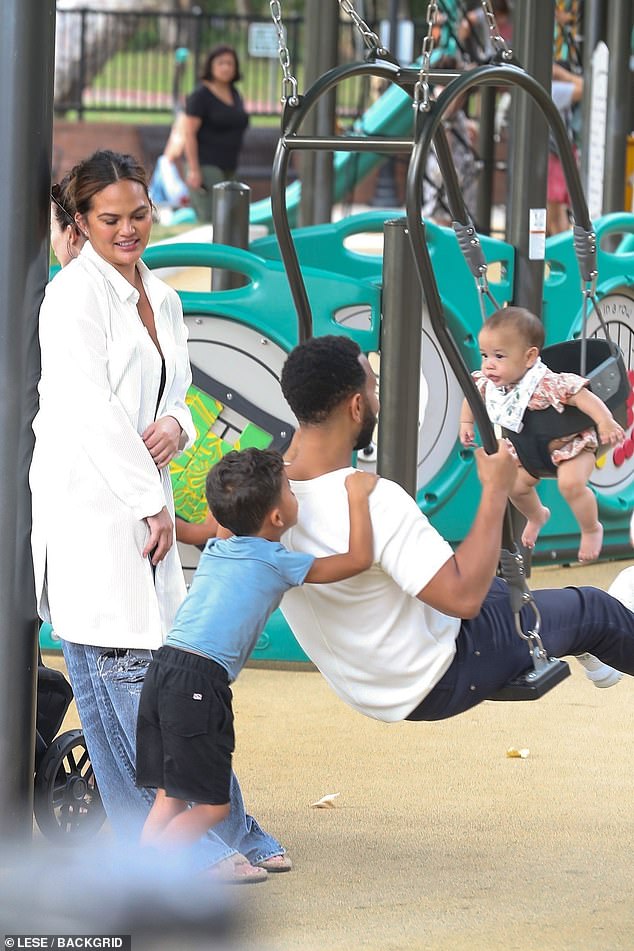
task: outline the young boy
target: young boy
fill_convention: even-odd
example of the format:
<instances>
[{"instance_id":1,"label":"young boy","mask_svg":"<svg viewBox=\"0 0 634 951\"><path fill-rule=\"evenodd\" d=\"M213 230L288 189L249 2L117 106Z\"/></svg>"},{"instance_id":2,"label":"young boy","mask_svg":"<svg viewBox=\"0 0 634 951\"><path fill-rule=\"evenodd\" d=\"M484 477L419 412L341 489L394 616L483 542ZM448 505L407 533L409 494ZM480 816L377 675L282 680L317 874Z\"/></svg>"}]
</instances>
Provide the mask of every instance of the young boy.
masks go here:
<instances>
[{"instance_id":1,"label":"young boy","mask_svg":"<svg viewBox=\"0 0 634 951\"><path fill-rule=\"evenodd\" d=\"M142 832L141 843L170 849L192 843L229 815L229 788L234 737L230 686L249 657L265 625L287 589L303 583L326 583L347 579L369 568L373 560L373 544L368 499L378 477L358 471L346 477L350 516L349 551L321 558L288 551L280 543L281 535L297 521L297 502L290 488L281 455L271 450L248 449L229 453L210 470L206 483L207 504L220 525L234 534L229 538L212 538L205 547L188 594L178 612L170 634L148 669L141 696L137 732L137 785L157 788L157 795Z\"/></svg>"}]
</instances>

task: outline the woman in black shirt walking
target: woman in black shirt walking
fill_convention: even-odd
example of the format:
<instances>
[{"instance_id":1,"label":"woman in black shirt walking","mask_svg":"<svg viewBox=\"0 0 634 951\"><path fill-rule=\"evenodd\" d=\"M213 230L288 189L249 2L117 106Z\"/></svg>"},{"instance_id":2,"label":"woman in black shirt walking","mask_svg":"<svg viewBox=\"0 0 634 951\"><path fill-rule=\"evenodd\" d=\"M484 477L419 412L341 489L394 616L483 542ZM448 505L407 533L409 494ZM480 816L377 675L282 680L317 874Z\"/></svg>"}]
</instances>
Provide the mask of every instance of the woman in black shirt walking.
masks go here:
<instances>
[{"instance_id":1,"label":"woman in black shirt walking","mask_svg":"<svg viewBox=\"0 0 634 951\"><path fill-rule=\"evenodd\" d=\"M242 99L234 84L240 77L238 55L232 47L222 45L214 48L209 54L201 79L201 85L187 98L185 112L185 153L187 164L187 183L190 189L191 203L199 220L203 222L212 222L212 187L219 182L234 179L243 136L249 120Z\"/></svg>"}]
</instances>

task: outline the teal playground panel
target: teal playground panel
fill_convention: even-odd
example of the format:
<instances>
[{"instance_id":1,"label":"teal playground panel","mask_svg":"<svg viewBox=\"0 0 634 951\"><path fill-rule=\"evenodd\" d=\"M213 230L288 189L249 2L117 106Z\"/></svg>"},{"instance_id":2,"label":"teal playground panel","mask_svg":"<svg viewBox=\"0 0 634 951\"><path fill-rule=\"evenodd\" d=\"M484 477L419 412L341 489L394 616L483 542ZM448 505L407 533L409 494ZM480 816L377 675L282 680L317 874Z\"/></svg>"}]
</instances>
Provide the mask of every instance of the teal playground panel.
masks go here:
<instances>
[{"instance_id":1,"label":"teal playground panel","mask_svg":"<svg viewBox=\"0 0 634 951\"><path fill-rule=\"evenodd\" d=\"M397 136L410 134L412 124L412 98L397 85L392 85L369 107L354 125L353 131L355 135L378 135ZM379 164L385 160L385 155L373 153L356 153L339 151L333 154L333 200L337 202L342 201L355 185ZM250 221L252 225L265 226L269 233L273 233L273 223L270 197L252 204L250 211ZM286 190L286 204L291 227L297 223L301 196L301 182L293 182Z\"/></svg>"}]
</instances>

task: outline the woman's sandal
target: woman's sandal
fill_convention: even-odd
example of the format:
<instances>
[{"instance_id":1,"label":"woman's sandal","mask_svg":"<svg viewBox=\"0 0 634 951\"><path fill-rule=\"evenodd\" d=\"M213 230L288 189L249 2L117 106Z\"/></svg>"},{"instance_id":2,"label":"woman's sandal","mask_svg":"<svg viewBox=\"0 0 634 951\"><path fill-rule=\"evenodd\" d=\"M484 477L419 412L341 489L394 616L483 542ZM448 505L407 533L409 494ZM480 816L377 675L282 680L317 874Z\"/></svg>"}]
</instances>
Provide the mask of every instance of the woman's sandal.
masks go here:
<instances>
[{"instance_id":1,"label":"woman's sandal","mask_svg":"<svg viewBox=\"0 0 634 951\"><path fill-rule=\"evenodd\" d=\"M276 855L253 864L254 865L270 873L289 872L292 868L292 860L285 854L281 855Z\"/></svg>"},{"instance_id":2,"label":"woman's sandal","mask_svg":"<svg viewBox=\"0 0 634 951\"><path fill-rule=\"evenodd\" d=\"M245 857L236 853L217 863L207 871L212 880L221 884L253 884L266 881L268 874L265 869L251 864Z\"/></svg>"}]
</instances>

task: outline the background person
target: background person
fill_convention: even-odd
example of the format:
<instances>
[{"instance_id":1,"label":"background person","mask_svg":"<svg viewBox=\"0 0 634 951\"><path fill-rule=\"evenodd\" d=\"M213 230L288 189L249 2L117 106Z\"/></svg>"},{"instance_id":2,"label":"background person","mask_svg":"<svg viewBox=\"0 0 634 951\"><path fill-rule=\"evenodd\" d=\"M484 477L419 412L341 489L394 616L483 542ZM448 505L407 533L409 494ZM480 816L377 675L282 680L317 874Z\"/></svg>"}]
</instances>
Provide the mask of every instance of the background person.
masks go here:
<instances>
[{"instance_id":1,"label":"background person","mask_svg":"<svg viewBox=\"0 0 634 951\"><path fill-rule=\"evenodd\" d=\"M99 789L115 833L138 836L154 797L135 788L134 777L136 719L141 688L153 649L158 648L186 591L173 537L173 505L168 463L196 435L185 399L190 380L186 333L178 294L150 273L140 259L150 235L151 211L144 171L133 157L102 150L75 167L57 201L75 222L85 242L83 249L48 285L40 313L41 370L39 411L34 422L36 441L30 475L33 503L32 545L39 615L52 623L59 636ZM263 862L285 851L245 811L236 777L231 788L232 813L221 831L233 844L211 836L196 856L202 868L225 859L233 867L226 874L259 880L266 875L238 855L233 843Z\"/></svg>"},{"instance_id":2,"label":"background person","mask_svg":"<svg viewBox=\"0 0 634 951\"><path fill-rule=\"evenodd\" d=\"M61 267L65 267L68 263L78 255L86 240L74 219L70 197L67 193L71 175L66 175L59 184L53 184L51 192L51 224L50 229L51 245L55 255Z\"/></svg>"},{"instance_id":3,"label":"background person","mask_svg":"<svg viewBox=\"0 0 634 951\"><path fill-rule=\"evenodd\" d=\"M231 46L221 45L214 48L209 54L201 78L201 84L186 100L184 127L185 137L185 153L187 165L187 184L190 190L190 200L200 222L212 222L212 187L223 181L235 179L238 160L244 134L249 121L242 99L234 85L240 78L239 60L236 52Z\"/></svg>"}]
</instances>

